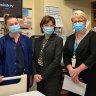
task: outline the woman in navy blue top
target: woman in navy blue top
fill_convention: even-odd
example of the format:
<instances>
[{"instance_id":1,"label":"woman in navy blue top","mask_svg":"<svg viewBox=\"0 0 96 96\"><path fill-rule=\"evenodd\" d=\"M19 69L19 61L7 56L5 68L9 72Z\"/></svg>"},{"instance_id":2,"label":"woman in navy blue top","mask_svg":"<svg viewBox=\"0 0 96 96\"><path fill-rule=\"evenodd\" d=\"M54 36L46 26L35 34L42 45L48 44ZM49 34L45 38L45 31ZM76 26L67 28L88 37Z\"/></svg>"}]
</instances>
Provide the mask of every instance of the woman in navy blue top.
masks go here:
<instances>
[{"instance_id":1,"label":"woman in navy blue top","mask_svg":"<svg viewBox=\"0 0 96 96\"><path fill-rule=\"evenodd\" d=\"M16 17L10 15L5 18L5 27L8 31L9 33L4 36L1 38L0 39L0 73L1 77L0 77L2 80L2 76L7 77L20 75L25 74L27 74L28 78L31 78L27 81L31 80L30 81L30 83L28 82L28 84L26 85L30 85L32 84L31 81L32 83L31 77L32 73L32 45L31 41L27 36L20 34L20 26ZM1 85L8 84L16 83L18 81L14 80L12 80L10 81L2 82Z\"/></svg>"}]
</instances>

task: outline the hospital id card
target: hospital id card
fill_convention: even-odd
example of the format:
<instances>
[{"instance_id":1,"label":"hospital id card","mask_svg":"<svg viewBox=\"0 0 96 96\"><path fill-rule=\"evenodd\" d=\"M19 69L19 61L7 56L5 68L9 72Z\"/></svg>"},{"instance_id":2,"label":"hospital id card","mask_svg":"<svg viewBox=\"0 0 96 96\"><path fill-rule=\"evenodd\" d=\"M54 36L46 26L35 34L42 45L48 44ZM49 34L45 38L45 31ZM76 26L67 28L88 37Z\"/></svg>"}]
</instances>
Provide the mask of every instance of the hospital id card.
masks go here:
<instances>
[{"instance_id":1,"label":"hospital id card","mask_svg":"<svg viewBox=\"0 0 96 96\"><path fill-rule=\"evenodd\" d=\"M72 67L75 67L76 61L76 56L74 54L72 58L71 57Z\"/></svg>"}]
</instances>

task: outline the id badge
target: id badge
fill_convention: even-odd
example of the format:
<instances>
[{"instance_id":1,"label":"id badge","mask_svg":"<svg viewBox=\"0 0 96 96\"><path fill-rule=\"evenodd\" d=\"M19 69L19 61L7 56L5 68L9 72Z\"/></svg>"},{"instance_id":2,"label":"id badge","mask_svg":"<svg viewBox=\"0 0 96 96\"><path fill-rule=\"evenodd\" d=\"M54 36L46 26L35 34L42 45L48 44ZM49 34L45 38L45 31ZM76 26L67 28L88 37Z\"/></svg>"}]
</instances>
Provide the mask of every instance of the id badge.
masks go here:
<instances>
[{"instance_id":1,"label":"id badge","mask_svg":"<svg viewBox=\"0 0 96 96\"><path fill-rule=\"evenodd\" d=\"M71 60L72 64L72 67L75 67L76 61L76 56L74 54Z\"/></svg>"}]
</instances>

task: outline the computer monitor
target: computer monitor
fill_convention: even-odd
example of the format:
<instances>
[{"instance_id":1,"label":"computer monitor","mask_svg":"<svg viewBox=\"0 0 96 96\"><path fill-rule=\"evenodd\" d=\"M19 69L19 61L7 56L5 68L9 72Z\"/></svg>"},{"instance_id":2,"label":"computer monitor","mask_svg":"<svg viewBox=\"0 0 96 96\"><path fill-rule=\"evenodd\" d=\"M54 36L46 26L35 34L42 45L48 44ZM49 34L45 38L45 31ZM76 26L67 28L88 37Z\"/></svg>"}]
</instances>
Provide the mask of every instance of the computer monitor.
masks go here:
<instances>
[{"instance_id":1,"label":"computer monitor","mask_svg":"<svg viewBox=\"0 0 96 96\"><path fill-rule=\"evenodd\" d=\"M3 19L4 14L11 14L17 17L18 18L22 18L22 0L0 0L0 21L4 20Z\"/></svg>"}]
</instances>

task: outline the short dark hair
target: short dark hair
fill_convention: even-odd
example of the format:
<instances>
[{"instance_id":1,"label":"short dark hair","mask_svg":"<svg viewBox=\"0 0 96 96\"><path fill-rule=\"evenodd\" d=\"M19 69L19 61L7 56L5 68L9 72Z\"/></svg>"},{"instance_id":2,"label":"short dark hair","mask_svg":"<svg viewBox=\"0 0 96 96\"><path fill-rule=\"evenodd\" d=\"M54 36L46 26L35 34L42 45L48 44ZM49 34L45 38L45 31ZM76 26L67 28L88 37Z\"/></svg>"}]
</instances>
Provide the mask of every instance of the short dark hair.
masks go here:
<instances>
[{"instance_id":1,"label":"short dark hair","mask_svg":"<svg viewBox=\"0 0 96 96\"><path fill-rule=\"evenodd\" d=\"M49 15L45 16L44 16L41 21L40 24L41 31L43 34L42 26L43 28L43 24L47 24L48 22L52 21L53 24L56 25L55 18L51 16L47 16Z\"/></svg>"}]
</instances>

